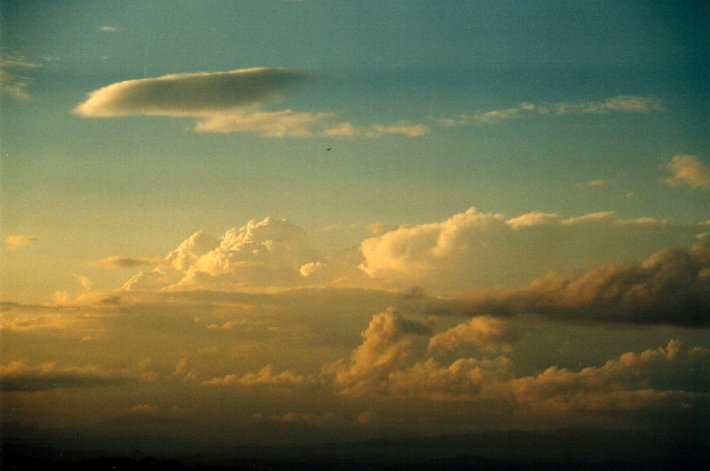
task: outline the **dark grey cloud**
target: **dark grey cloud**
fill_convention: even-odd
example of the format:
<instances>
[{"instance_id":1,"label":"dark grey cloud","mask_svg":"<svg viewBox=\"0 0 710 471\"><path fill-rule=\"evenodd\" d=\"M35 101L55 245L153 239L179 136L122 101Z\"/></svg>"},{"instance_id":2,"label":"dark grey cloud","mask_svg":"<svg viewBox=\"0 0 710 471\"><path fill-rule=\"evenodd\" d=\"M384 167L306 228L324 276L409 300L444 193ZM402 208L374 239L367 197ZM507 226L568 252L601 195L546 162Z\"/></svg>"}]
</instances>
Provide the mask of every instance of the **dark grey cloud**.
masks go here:
<instances>
[{"instance_id":1,"label":"dark grey cloud","mask_svg":"<svg viewBox=\"0 0 710 471\"><path fill-rule=\"evenodd\" d=\"M6 365L0 365L0 390L7 392L20 391L28 392L41 391L64 388L79 388L105 386L121 384L132 383L137 380L128 376L103 373L92 367L84 368L57 368L53 363L37 366L30 366L16 360Z\"/></svg>"},{"instance_id":2,"label":"dark grey cloud","mask_svg":"<svg viewBox=\"0 0 710 471\"><path fill-rule=\"evenodd\" d=\"M666 324L684 326L705 326L710 324L710 237L705 237L689 249L665 249L655 253L642 263L612 263L588 270L573 276L551 274L536 280L522 289L500 289L486 290L473 294L463 302L464 310L470 314L485 313L503 315L534 313L567 320L578 320L648 324Z\"/></svg>"}]
</instances>

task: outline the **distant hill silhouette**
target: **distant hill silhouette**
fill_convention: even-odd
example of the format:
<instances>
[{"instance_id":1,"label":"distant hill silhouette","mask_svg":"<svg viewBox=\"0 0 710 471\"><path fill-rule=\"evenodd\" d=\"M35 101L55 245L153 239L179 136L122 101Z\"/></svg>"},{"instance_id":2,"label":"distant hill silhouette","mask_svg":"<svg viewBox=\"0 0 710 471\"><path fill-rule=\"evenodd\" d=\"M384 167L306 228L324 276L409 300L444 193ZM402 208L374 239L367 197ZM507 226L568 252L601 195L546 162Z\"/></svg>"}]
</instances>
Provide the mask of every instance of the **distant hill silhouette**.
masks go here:
<instances>
[{"instance_id":1,"label":"distant hill silhouette","mask_svg":"<svg viewBox=\"0 0 710 471\"><path fill-rule=\"evenodd\" d=\"M143 470L160 470L327 469L659 469L710 469L710 447L707 442L671 443L641 432L575 429L535 432L517 430L431 436L402 436L391 430L382 432L386 438L358 439L358 432L346 430L335 431L304 424L266 421L239 427L202 428L186 421L138 416L127 416L92 426L60 429L42 429L16 424L2 425L2 469Z\"/></svg>"}]
</instances>

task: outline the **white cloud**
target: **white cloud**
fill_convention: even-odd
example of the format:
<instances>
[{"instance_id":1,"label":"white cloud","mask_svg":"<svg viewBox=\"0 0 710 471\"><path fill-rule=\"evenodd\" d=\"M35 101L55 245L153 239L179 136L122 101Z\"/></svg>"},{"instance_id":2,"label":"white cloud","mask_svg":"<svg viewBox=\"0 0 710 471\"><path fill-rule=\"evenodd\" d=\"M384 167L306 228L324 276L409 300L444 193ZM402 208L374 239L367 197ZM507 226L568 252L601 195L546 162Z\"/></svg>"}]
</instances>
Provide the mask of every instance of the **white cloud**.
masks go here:
<instances>
[{"instance_id":1,"label":"white cloud","mask_svg":"<svg viewBox=\"0 0 710 471\"><path fill-rule=\"evenodd\" d=\"M608 185L608 181L601 179L596 179L594 180L590 180L585 182L580 185L587 188L593 188L604 187Z\"/></svg>"},{"instance_id":2,"label":"white cloud","mask_svg":"<svg viewBox=\"0 0 710 471\"><path fill-rule=\"evenodd\" d=\"M38 240L35 236L21 235L10 235L5 237L4 242L4 246L9 249L16 249L24 247L35 244Z\"/></svg>"},{"instance_id":3,"label":"white cloud","mask_svg":"<svg viewBox=\"0 0 710 471\"><path fill-rule=\"evenodd\" d=\"M255 132L271 138L293 137L308 137L313 135L312 125L329 118L333 115L322 113L294 112L289 110L274 112L266 112L260 111L220 115L197 121L194 130L201 133L218 133Z\"/></svg>"},{"instance_id":4,"label":"white cloud","mask_svg":"<svg viewBox=\"0 0 710 471\"><path fill-rule=\"evenodd\" d=\"M710 168L701 161L694 155L675 155L667 165L667 169L672 173L672 176L661 180L665 183L672 186L677 186L683 184L695 188L706 190L710 190Z\"/></svg>"},{"instance_id":5,"label":"white cloud","mask_svg":"<svg viewBox=\"0 0 710 471\"><path fill-rule=\"evenodd\" d=\"M464 125L472 122L482 124L490 124L513 119L519 119L532 116L551 115L585 114L620 113L648 113L665 111L665 106L661 100L653 97L631 96L616 96L599 101L585 102L562 102L543 104L536 104L524 102L515 107L506 108L483 111L478 111L472 114L463 114L453 117L443 117L439 119L440 124L447 127Z\"/></svg>"},{"instance_id":6,"label":"white cloud","mask_svg":"<svg viewBox=\"0 0 710 471\"><path fill-rule=\"evenodd\" d=\"M132 278L124 285L124 289L135 290L170 288L185 289L210 288L215 289L233 289L255 287L284 287L301 285L306 278L322 268L318 263L321 259L312 247L304 230L284 220L267 218L259 222L252 220L242 227L229 229L220 239L202 232L195 233L165 258L165 262L149 272L142 272Z\"/></svg>"},{"instance_id":7,"label":"white cloud","mask_svg":"<svg viewBox=\"0 0 710 471\"><path fill-rule=\"evenodd\" d=\"M412 138L426 136L429 132L429 128L423 124L409 123L394 123L396 124L382 125L372 125L369 129L365 131L365 135L372 137L377 137L385 135L399 135Z\"/></svg>"},{"instance_id":8,"label":"white cloud","mask_svg":"<svg viewBox=\"0 0 710 471\"><path fill-rule=\"evenodd\" d=\"M690 241L698 228L677 226L653 219L633 220L622 220L612 212L600 212L573 218L564 218L556 214L533 212L510 218L500 214L479 212L473 207L442 222L402 227L363 241L361 245L363 261L359 268L367 275L389 287L403 289L416 285L438 294L453 294L477 287L523 283L561 267L569 271L578 270L605 260L634 257L645 257L662 247Z\"/></svg>"}]
</instances>

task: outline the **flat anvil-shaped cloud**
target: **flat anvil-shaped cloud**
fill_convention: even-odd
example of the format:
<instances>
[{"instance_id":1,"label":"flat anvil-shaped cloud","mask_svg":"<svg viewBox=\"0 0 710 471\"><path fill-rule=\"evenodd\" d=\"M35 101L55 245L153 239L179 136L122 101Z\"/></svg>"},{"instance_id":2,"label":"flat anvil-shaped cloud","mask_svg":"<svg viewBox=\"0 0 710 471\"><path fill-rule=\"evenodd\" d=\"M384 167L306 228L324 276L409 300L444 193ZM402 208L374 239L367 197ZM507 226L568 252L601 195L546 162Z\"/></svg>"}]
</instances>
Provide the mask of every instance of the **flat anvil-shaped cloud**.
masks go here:
<instances>
[{"instance_id":1,"label":"flat anvil-shaped cloud","mask_svg":"<svg viewBox=\"0 0 710 471\"><path fill-rule=\"evenodd\" d=\"M282 98L286 89L304 80L308 74L300 70L280 68L250 68L223 72L210 72L175 74L167 75L155 78L130 80L115 83L99 89L89 94L88 98L74 109L75 114L87 117L114 117L136 115L163 116L204 116L231 110L253 107L265 102L277 101Z\"/></svg>"}]
</instances>

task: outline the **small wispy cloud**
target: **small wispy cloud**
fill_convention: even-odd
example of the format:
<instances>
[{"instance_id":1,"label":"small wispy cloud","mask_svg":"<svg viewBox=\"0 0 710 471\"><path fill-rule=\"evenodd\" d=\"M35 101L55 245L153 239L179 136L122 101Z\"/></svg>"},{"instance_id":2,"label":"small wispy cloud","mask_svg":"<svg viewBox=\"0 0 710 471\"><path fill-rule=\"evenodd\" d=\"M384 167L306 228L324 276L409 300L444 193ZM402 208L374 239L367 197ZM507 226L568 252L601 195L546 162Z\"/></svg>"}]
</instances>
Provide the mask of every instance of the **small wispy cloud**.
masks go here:
<instances>
[{"instance_id":1,"label":"small wispy cloud","mask_svg":"<svg viewBox=\"0 0 710 471\"><path fill-rule=\"evenodd\" d=\"M605 187L609 184L606 180L600 179L594 179L596 180L591 180L581 183L579 186L586 188L598 188Z\"/></svg>"},{"instance_id":2,"label":"small wispy cloud","mask_svg":"<svg viewBox=\"0 0 710 471\"><path fill-rule=\"evenodd\" d=\"M142 266L156 266L160 264L161 260L153 258L136 258L115 256L111 256L95 261L94 264L102 267L113 268L132 268Z\"/></svg>"},{"instance_id":3,"label":"small wispy cloud","mask_svg":"<svg viewBox=\"0 0 710 471\"><path fill-rule=\"evenodd\" d=\"M18 73L16 69L32 69L42 67L38 64L30 61L19 55L10 55L0 59L0 95L6 95L16 100L23 101L30 100L31 96L27 90L31 81L29 77Z\"/></svg>"},{"instance_id":4,"label":"small wispy cloud","mask_svg":"<svg viewBox=\"0 0 710 471\"><path fill-rule=\"evenodd\" d=\"M7 248L12 250L17 249L31 245L37 242L37 238L33 236L23 235L8 235L4 240L4 246Z\"/></svg>"},{"instance_id":5,"label":"small wispy cloud","mask_svg":"<svg viewBox=\"0 0 710 471\"><path fill-rule=\"evenodd\" d=\"M464 113L453 117L443 117L438 120L440 124L447 127L459 126L471 123L484 124L490 124L515 119L519 119L533 116L550 115L567 115L574 114L578 115L614 113L640 113L644 114L665 111L666 109L662 101L658 98L637 96L616 96L599 101L577 102L563 102L540 104L525 102L513 107L481 111L469 114Z\"/></svg>"},{"instance_id":6,"label":"small wispy cloud","mask_svg":"<svg viewBox=\"0 0 710 471\"><path fill-rule=\"evenodd\" d=\"M710 190L710 167L705 164L694 155L675 155L665 167L673 174L669 177L661 180L665 184L673 186L686 185L690 187L705 190Z\"/></svg>"}]
</instances>

